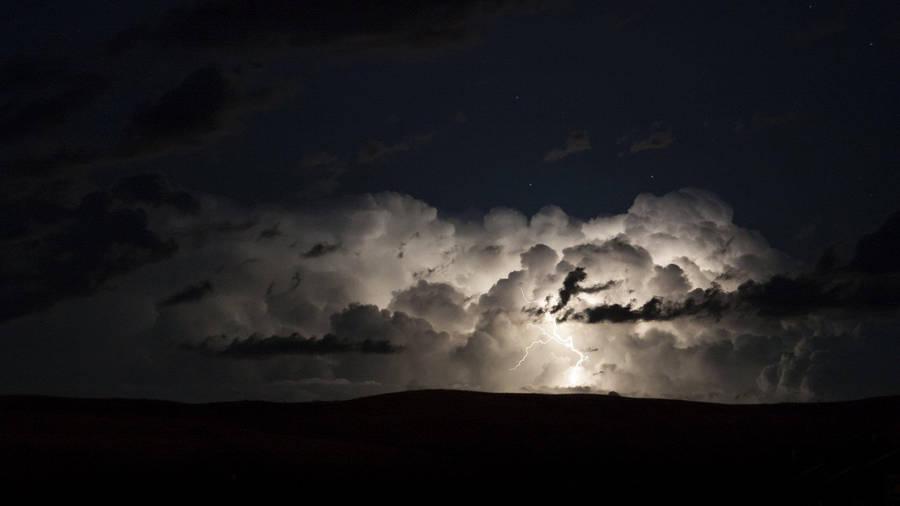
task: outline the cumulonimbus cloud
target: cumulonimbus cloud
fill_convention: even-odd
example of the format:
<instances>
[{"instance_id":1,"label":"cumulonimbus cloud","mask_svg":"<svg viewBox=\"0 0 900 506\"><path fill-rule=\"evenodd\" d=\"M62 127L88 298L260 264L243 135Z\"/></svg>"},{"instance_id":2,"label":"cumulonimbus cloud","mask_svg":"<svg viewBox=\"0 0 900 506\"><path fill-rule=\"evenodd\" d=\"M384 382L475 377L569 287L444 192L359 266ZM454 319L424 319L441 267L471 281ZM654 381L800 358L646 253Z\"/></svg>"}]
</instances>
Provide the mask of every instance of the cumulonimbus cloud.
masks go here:
<instances>
[{"instance_id":1,"label":"cumulonimbus cloud","mask_svg":"<svg viewBox=\"0 0 900 506\"><path fill-rule=\"evenodd\" d=\"M887 393L898 387L900 377L889 362L900 350L889 330L897 326L900 297L895 238L896 218L861 241L852 260L809 270L769 245L762 235L733 223L731 208L714 194L688 188L660 196L641 194L624 214L578 220L551 205L530 216L505 208L493 209L477 221L442 218L434 207L411 197L393 193L356 196L297 209L246 209L215 196L196 195L200 212L182 212L172 206L132 200L148 213L147 228L178 243L177 253L116 277L116 300L135 300L127 321L115 329L120 339L92 339L90 311L66 312L64 301L55 310L39 315L43 325L57 317L65 329L81 329L82 351L116 345L140 351L127 371L162 393L174 383L196 385L192 398L228 397L228 390L281 399L336 397L420 387L465 388L500 391L614 390L623 394L737 401L837 398ZM838 367L849 356L855 364L837 385L824 372ZM79 304L109 304L106 292L97 289ZM576 369L577 358L563 343L567 338L587 359ZM526 347L535 342L523 364L515 369ZM39 325L26 318L7 325ZM259 239L275 223L279 232ZM545 339L552 332L562 340Z\"/></svg>"}]
</instances>

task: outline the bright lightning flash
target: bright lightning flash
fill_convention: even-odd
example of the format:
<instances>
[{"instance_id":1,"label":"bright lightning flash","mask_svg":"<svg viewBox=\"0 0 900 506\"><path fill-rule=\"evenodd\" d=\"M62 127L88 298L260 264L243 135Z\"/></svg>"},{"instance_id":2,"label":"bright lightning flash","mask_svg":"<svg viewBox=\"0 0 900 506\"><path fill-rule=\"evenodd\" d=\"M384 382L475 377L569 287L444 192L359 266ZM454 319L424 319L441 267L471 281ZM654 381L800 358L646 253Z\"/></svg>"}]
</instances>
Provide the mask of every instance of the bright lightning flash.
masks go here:
<instances>
[{"instance_id":1,"label":"bright lightning flash","mask_svg":"<svg viewBox=\"0 0 900 506\"><path fill-rule=\"evenodd\" d=\"M585 354L574 346L573 336L563 337L558 333L557 322L545 312L544 319L549 322L552 327L550 331L539 325L529 324L537 327L545 337L532 342L525 348L523 356L520 359L510 370L516 370L525 362L528 357L531 350L536 346L554 343L561 345L576 355L578 359L575 365L569 369L569 384L573 387L576 383L578 374L582 364L589 359ZM528 303L532 303L527 297L520 287L523 296Z\"/></svg>"}]
</instances>

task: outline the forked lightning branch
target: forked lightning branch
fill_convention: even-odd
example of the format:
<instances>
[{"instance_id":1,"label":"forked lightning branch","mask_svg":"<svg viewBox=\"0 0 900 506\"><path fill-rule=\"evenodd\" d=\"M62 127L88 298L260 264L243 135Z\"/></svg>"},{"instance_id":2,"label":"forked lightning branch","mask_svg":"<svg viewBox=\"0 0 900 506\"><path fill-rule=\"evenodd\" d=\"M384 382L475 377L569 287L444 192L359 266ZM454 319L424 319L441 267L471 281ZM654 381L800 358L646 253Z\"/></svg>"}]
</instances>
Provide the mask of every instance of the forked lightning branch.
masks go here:
<instances>
[{"instance_id":1,"label":"forked lightning branch","mask_svg":"<svg viewBox=\"0 0 900 506\"><path fill-rule=\"evenodd\" d=\"M541 325L533 324L530 325L538 328L545 337L533 341L525 347L523 355L511 370L516 370L526 361L533 348L553 343L557 343L573 353L578 357L576 364L570 368L569 377L569 384L573 386L577 378L577 373L581 365L589 359L582 351L575 347L573 337L571 336L563 337L559 334L557 323L550 314L545 312L543 317L553 328L549 331ZM520 288L523 298L529 303L534 302L525 295L524 291Z\"/></svg>"}]
</instances>

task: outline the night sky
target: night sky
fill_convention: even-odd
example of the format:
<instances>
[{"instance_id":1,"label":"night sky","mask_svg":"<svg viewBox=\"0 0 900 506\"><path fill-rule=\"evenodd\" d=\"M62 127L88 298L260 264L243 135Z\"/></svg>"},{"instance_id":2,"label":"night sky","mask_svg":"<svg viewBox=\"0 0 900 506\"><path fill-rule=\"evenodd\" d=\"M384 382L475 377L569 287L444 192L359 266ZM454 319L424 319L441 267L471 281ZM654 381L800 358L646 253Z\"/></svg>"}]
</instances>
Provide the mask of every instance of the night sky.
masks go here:
<instances>
[{"instance_id":1,"label":"night sky","mask_svg":"<svg viewBox=\"0 0 900 506\"><path fill-rule=\"evenodd\" d=\"M834 400L900 393L900 101L900 6L895 2L399 2L202 0L193 2L22 2L0 24L0 392L162 398L193 401L242 399L291 400L329 399L419 388L453 388L517 392L619 392L630 395L738 402Z\"/></svg>"}]
</instances>

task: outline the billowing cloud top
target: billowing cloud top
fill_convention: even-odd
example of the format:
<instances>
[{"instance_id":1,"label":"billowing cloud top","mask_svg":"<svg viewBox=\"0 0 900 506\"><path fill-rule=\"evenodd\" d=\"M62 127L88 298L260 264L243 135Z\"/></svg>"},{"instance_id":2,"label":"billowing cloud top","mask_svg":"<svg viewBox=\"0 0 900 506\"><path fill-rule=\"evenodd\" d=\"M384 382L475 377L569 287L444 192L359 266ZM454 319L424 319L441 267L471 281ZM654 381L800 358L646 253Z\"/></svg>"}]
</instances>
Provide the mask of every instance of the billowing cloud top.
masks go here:
<instances>
[{"instance_id":1,"label":"billowing cloud top","mask_svg":"<svg viewBox=\"0 0 900 506\"><path fill-rule=\"evenodd\" d=\"M150 242L124 241L125 247L158 249L163 239L174 242L165 254L130 263L95 279L63 272L58 264L60 278L49 285L38 278L19 280L19 288L53 296L5 316L2 378L13 390L102 395L148 395L192 400L249 397L290 400L341 397L418 387L467 388L500 391L617 391L624 394L736 401L843 398L897 391L900 376L889 360L897 355L898 270L888 262L873 271L865 255L887 258L870 246L897 250L896 240L884 229L861 241L854 261L809 272L772 247L759 233L735 225L730 207L708 191L686 189L660 196L641 194L624 214L581 221L550 205L530 218L513 209L493 209L478 221L444 220L433 206L394 192L360 196L298 210L272 209L253 213L215 196L191 197L191 212L147 198L121 197L105 202L102 212L113 217L126 208L142 217L138 227ZM75 291L65 292L67 275L80 282ZM64 360L73 347L79 351L77 364ZM108 251L123 251L112 232Z\"/></svg>"}]
</instances>

